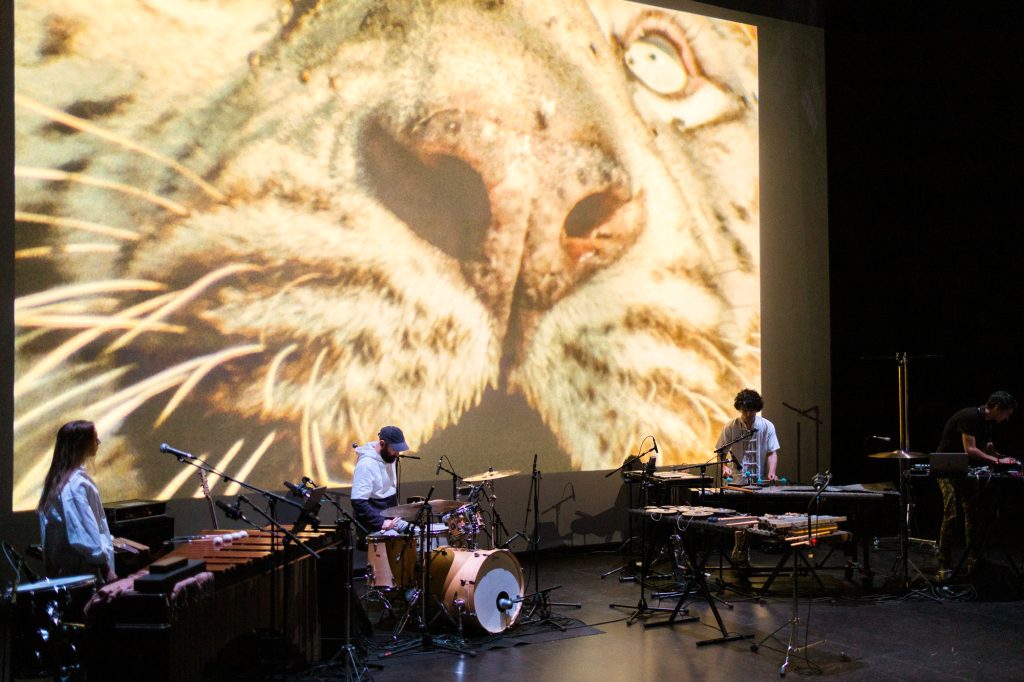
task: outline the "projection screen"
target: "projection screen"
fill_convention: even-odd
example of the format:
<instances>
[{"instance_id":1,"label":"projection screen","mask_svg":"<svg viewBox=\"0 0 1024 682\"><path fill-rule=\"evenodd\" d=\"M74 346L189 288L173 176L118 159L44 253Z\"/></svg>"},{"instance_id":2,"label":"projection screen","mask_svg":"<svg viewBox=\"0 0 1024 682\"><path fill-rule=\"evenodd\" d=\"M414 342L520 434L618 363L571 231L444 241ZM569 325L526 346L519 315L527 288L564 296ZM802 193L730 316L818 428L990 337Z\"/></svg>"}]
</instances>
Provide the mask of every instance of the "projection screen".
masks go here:
<instances>
[{"instance_id":1,"label":"projection screen","mask_svg":"<svg viewBox=\"0 0 1024 682\"><path fill-rule=\"evenodd\" d=\"M196 472L158 449L162 442L195 454L235 477L269 488L305 475L330 486L349 482L356 444L372 439L384 424L398 424L425 461L448 455L462 470L527 469L535 452L553 453L548 470L610 469L657 437L664 465L702 460L732 410L733 394L761 380L758 35L753 26L614 0L490 2L346 0L288 4L266 0L24 1L15 3L16 150L14 510L31 509L38 499L58 426L74 418L94 420L103 441L94 473L100 488L121 499L199 496ZM235 485L215 481L217 494L233 494Z\"/></svg>"}]
</instances>

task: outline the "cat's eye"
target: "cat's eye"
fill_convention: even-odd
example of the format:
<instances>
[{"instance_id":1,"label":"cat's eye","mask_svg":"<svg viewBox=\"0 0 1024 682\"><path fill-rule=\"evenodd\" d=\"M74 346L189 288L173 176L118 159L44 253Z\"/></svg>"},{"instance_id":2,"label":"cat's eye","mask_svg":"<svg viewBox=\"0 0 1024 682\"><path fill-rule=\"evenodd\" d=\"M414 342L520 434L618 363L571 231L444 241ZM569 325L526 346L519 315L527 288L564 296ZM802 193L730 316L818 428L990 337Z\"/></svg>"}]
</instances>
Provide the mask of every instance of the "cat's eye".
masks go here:
<instances>
[{"instance_id":1,"label":"cat's eye","mask_svg":"<svg viewBox=\"0 0 1024 682\"><path fill-rule=\"evenodd\" d=\"M659 94L668 95L683 92L689 80L689 75L675 46L665 36L655 33L649 33L631 43L625 50L624 61L630 72L644 85Z\"/></svg>"},{"instance_id":2,"label":"cat's eye","mask_svg":"<svg viewBox=\"0 0 1024 682\"><path fill-rule=\"evenodd\" d=\"M685 35L679 26L670 18L658 12L651 11L640 14L621 38L623 45L623 60L631 75L642 84L657 94L667 96L684 94L688 87L693 87L692 78L699 75L699 68Z\"/></svg>"}]
</instances>

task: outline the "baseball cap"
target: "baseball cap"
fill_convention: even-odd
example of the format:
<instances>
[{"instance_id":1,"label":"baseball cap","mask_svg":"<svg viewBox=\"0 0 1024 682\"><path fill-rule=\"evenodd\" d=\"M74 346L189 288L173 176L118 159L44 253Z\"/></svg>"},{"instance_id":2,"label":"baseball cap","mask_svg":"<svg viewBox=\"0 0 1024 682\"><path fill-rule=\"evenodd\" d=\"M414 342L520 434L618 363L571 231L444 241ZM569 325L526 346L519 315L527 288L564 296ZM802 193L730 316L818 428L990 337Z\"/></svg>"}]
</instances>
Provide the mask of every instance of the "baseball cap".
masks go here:
<instances>
[{"instance_id":1,"label":"baseball cap","mask_svg":"<svg viewBox=\"0 0 1024 682\"><path fill-rule=\"evenodd\" d=\"M379 438L388 442L392 450L397 452L401 452L409 450L409 445L405 442L405 438L401 429L396 426L384 426L379 432Z\"/></svg>"}]
</instances>

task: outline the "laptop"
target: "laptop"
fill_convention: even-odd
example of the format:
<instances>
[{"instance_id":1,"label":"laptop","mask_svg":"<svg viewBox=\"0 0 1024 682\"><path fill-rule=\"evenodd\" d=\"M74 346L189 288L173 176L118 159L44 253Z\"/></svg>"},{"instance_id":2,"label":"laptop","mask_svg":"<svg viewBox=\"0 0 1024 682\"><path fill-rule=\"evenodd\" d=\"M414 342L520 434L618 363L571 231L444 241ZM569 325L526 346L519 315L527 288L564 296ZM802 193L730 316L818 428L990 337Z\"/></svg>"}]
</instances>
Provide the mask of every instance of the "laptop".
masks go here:
<instances>
[{"instance_id":1,"label":"laptop","mask_svg":"<svg viewBox=\"0 0 1024 682\"><path fill-rule=\"evenodd\" d=\"M946 452L934 452L929 454L929 469L931 476L947 477L966 476L968 469L968 456L966 453Z\"/></svg>"}]
</instances>

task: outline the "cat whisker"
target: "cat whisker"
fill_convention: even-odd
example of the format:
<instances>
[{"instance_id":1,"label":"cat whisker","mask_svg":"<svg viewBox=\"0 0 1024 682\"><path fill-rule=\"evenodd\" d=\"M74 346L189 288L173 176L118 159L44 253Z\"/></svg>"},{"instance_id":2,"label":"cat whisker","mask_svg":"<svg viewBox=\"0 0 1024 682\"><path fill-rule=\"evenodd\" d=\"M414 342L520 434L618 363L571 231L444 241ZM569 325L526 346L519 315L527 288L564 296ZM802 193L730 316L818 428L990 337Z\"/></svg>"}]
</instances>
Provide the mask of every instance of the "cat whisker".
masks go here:
<instances>
[{"instance_id":1,"label":"cat whisker","mask_svg":"<svg viewBox=\"0 0 1024 682\"><path fill-rule=\"evenodd\" d=\"M292 343L277 353L268 367L263 391L264 395L262 416L266 417L270 414L274 406L274 389L276 385L278 371L286 358L298 349L298 344Z\"/></svg>"},{"instance_id":2,"label":"cat whisker","mask_svg":"<svg viewBox=\"0 0 1024 682\"><path fill-rule=\"evenodd\" d=\"M82 283L51 288L45 291L18 297L15 301L15 311L33 308L68 300L88 297L99 293L141 291L155 291L167 288L162 283L149 280L135 280L117 279Z\"/></svg>"},{"instance_id":3,"label":"cat whisker","mask_svg":"<svg viewBox=\"0 0 1024 682\"><path fill-rule=\"evenodd\" d=\"M19 211L15 211L15 220L19 223L32 223L79 230L124 241L138 241L141 237L137 232L130 230L106 225L90 221L43 214Z\"/></svg>"},{"instance_id":4,"label":"cat whisker","mask_svg":"<svg viewBox=\"0 0 1024 682\"><path fill-rule=\"evenodd\" d=\"M161 207L179 216L191 215L189 209L179 203L128 184L95 177L83 174L45 168L25 166L15 166L15 177L47 181L75 183L115 191L141 199L147 202Z\"/></svg>"},{"instance_id":5,"label":"cat whisker","mask_svg":"<svg viewBox=\"0 0 1024 682\"><path fill-rule=\"evenodd\" d=\"M98 126L83 119L49 107L25 95L15 94L15 103L25 107L41 115L71 128L88 133L117 145L143 154L172 169L204 191L210 197L217 201L223 201L227 198L218 190L203 179L193 171L171 158Z\"/></svg>"},{"instance_id":6,"label":"cat whisker","mask_svg":"<svg viewBox=\"0 0 1024 682\"><path fill-rule=\"evenodd\" d=\"M253 345L235 347L209 357L208 361L197 367L175 393L156 420L154 424L154 428L161 426L192 390L207 374L218 366L236 358L263 352L266 348L261 344L251 344Z\"/></svg>"},{"instance_id":7,"label":"cat whisker","mask_svg":"<svg viewBox=\"0 0 1024 682\"><path fill-rule=\"evenodd\" d=\"M322 438L318 420L312 420L311 425L311 442L314 461L316 468L316 475L318 480L328 482L329 478Z\"/></svg>"},{"instance_id":8,"label":"cat whisker","mask_svg":"<svg viewBox=\"0 0 1024 682\"><path fill-rule=\"evenodd\" d=\"M87 395L105 385L116 381L126 374L131 368L127 366L121 366L76 384L68 390L60 392L53 398L38 405L15 419L13 423L13 429L16 434L23 428L29 425L46 413L51 412L56 415L60 407L83 395Z\"/></svg>"},{"instance_id":9,"label":"cat whisker","mask_svg":"<svg viewBox=\"0 0 1024 682\"><path fill-rule=\"evenodd\" d=\"M188 287L176 293L170 301L144 318L146 323L154 323L178 310L195 299L207 289L218 281L234 274L259 270L257 266L241 263L237 263L222 267L204 276ZM124 347L142 333L148 331L147 324L143 324L121 336L105 349L104 353L112 353Z\"/></svg>"},{"instance_id":10,"label":"cat whisker","mask_svg":"<svg viewBox=\"0 0 1024 682\"><path fill-rule=\"evenodd\" d=\"M271 432L253 452L243 465L233 477L242 480L246 480L272 443L276 432ZM240 488L239 484L232 482L226 488L223 494L230 495L237 493Z\"/></svg>"},{"instance_id":11,"label":"cat whisker","mask_svg":"<svg viewBox=\"0 0 1024 682\"><path fill-rule=\"evenodd\" d=\"M313 458L310 441L310 431L311 415L314 408L319 371L327 352L327 348L323 348L319 353L312 367L303 399L303 406L300 429L300 443L302 471L313 471Z\"/></svg>"},{"instance_id":12,"label":"cat whisker","mask_svg":"<svg viewBox=\"0 0 1024 682\"><path fill-rule=\"evenodd\" d=\"M209 364L216 366L243 356L262 352L264 347L257 345L249 345L222 350L210 355L193 358L168 368L144 379L93 405L91 409L103 415L100 420L111 423L106 426L112 426L131 414L139 405L174 386L184 383L195 370Z\"/></svg>"},{"instance_id":13,"label":"cat whisker","mask_svg":"<svg viewBox=\"0 0 1024 682\"><path fill-rule=\"evenodd\" d=\"M180 489L196 471L194 467L186 465L180 467L178 471L158 494L158 499L165 499L174 496ZM239 451L244 443L244 439L240 439L230 446L225 455L216 466L218 469L222 470L223 463L230 462ZM214 485L218 479L209 480L211 494ZM198 486L199 494L193 494L192 497L198 497L201 492L201 486ZM202 453L199 458L205 458L207 453Z\"/></svg>"},{"instance_id":14,"label":"cat whisker","mask_svg":"<svg viewBox=\"0 0 1024 682\"><path fill-rule=\"evenodd\" d=\"M27 371L16 380L14 388L15 397L21 396L36 386L41 377L46 375L73 355L108 331L104 323L89 330L81 332L63 343L38 361ZM118 317L130 317L143 314L162 304L172 294L163 294L147 300L123 311Z\"/></svg>"},{"instance_id":15,"label":"cat whisker","mask_svg":"<svg viewBox=\"0 0 1024 682\"><path fill-rule=\"evenodd\" d=\"M112 316L78 315L51 315L43 314L15 313L15 325L19 327L37 327L51 329L91 329L103 324L109 329L131 329L145 323L137 319ZM185 326L161 323L152 326L152 331L157 331L180 334L186 331Z\"/></svg>"},{"instance_id":16,"label":"cat whisker","mask_svg":"<svg viewBox=\"0 0 1024 682\"><path fill-rule=\"evenodd\" d=\"M58 246L46 246L22 249L15 252L14 257L16 261L21 260L44 259L62 255L98 253L119 253L121 249L115 245L93 244L67 244Z\"/></svg>"}]
</instances>

